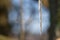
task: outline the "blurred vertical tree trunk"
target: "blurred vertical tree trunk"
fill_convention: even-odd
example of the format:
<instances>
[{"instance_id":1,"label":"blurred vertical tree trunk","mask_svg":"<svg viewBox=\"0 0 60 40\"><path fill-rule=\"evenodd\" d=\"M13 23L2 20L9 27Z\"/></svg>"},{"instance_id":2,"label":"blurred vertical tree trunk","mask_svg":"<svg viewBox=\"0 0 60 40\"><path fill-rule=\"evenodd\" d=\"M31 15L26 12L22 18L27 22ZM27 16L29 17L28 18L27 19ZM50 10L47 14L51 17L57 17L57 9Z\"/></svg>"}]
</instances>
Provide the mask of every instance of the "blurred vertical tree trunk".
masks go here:
<instances>
[{"instance_id":1,"label":"blurred vertical tree trunk","mask_svg":"<svg viewBox=\"0 0 60 40\"><path fill-rule=\"evenodd\" d=\"M60 0L58 0L58 23L60 23Z\"/></svg>"},{"instance_id":2,"label":"blurred vertical tree trunk","mask_svg":"<svg viewBox=\"0 0 60 40\"><path fill-rule=\"evenodd\" d=\"M57 19L58 23L56 29L56 34L57 32L56 36L59 37L60 37L60 0L58 0L58 11L57 9L58 12L57 17L58 15Z\"/></svg>"},{"instance_id":3,"label":"blurred vertical tree trunk","mask_svg":"<svg viewBox=\"0 0 60 40\"><path fill-rule=\"evenodd\" d=\"M57 22L57 0L49 0L49 2L50 14L51 17L50 18L51 25L49 29L48 30L49 39L47 40L55 40L56 35L55 34L55 30Z\"/></svg>"},{"instance_id":4,"label":"blurred vertical tree trunk","mask_svg":"<svg viewBox=\"0 0 60 40\"><path fill-rule=\"evenodd\" d=\"M11 7L11 5L10 0L0 0L0 34L7 36L8 36L10 31L11 27L8 21L8 11Z\"/></svg>"},{"instance_id":5,"label":"blurred vertical tree trunk","mask_svg":"<svg viewBox=\"0 0 60 40\"><path fill-rule=\"evenodd\" d=\"M24 21L23 10L23 6L22 8L23 2L23 0L20 0L20 29L21 29L20 33L21 31L20 35L20 39L18 40L25 40L25 30Z\"/></svg>"}]
</instances>

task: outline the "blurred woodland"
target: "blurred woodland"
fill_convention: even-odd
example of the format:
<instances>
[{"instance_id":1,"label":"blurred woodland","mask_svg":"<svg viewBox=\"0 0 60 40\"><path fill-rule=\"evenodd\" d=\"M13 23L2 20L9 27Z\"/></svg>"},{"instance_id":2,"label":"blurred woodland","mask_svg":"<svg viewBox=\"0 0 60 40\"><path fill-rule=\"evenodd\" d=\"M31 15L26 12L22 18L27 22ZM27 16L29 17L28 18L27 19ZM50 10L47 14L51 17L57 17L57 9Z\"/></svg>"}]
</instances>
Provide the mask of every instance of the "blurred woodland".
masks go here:
<instances>
[{"instance_id":1,"label":"blurred woodland","mask_svg":"<svg viewBox=\"0 0 60 40\"><path fill-rule=\"evenodd\" d=\"M11 4L11 0L0 0L0 34L2 34L2 35L0 35L0 40L17 40L20 39L20 35L19 35L19 38L16 37L13 37L10 34L11 31L10 31L12 27L11 27L11 25L9 25L9 23L8 23L8 10L11 9L12 6L12 4ZM57 38L57 40L60 40L60 0L58 1L58 9L57 10L58 12L57 12L57 15L56 15L57 17L56 20L57 20L56 28L55 28L56 38ZM30 34L27 34L30 35L29 37L28 36L26 36L26 40L37 40L38 39L38 40L46 40L46 37L48 39L48 34L44 34L40 37L40 35L36 36L35 34L34 36L31 35ZM49 8L49 2L47 0L42 0L42 2L46 7ZM34 39L35 37L36 39ZM30 39L27 39L30 38ZM41 38L41 39L38 38ZM24 33L24 32L22 34ZM44 35L46 35L44 36ZM8 35L7 34L8 34ZM12 34L13 35L13 34ZM7 35L7 36L6 36ZM23 39L23 38L22 38Z\"/></svg>"}]
</instances>

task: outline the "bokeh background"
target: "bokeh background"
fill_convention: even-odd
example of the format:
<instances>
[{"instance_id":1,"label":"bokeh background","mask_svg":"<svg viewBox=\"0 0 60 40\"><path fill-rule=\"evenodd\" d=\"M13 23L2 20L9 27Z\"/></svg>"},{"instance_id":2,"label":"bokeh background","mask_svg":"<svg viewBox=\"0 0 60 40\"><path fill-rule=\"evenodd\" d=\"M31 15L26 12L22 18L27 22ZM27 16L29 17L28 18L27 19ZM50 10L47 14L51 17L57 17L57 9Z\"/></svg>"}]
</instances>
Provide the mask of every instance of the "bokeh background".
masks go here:
<instances>
[{"instance_id":1,"label":"bokeh background","mask_svg":"<svg viewBox=\"0 0 60 40\"><path fill-rule=\"evenodd\" d=\"M20 0L5 0L5 1L4 0L0 0L0 25L3 25L3 26L0 26L0 33L1 35L0 35L0 40L48 40L48 33L47 32L48 31L47 29L49 28L50 25L50 20L49 19L50 19L50 14L49 14L50 12L49 12L49 3L48 0L42 0L42 18L43 18L42 23L43 25L42 26L44 27L42 28L42 34L40 35L40 16L38 12L38 0L23 0L23 5L22 6ZM56 29L55 29L55 33L56 33L56 40L60 40L60 7L58 6L58 13L57 13L57 18L56 19L57 19ZM22 26L22 24L25 26L25 31L24 30L23 31L21 26ZM23 12L24 15L21 17L21 12ZM60 5L59 1L58 1L58 5ZM25 19L21 20L22 17ZM25 21L21 24L22 21ZM22 36L23 38L20 37ZM21 6L23 7L21 8ZM31 22L32 19L32 22ZM36 26L38 26L36 27ZM22 9L23 9L23 10ZM22 10L22 11L21 10ZM7 12L6 12L7 11ZM21 11L21 12L20 12ZM2 15L2 16L1 16ZM31 23L30 23L31 22ZM8 35L8 36L7 35ZM25 36L25 37L24 37Z\"/></svg>"}]
</instances>

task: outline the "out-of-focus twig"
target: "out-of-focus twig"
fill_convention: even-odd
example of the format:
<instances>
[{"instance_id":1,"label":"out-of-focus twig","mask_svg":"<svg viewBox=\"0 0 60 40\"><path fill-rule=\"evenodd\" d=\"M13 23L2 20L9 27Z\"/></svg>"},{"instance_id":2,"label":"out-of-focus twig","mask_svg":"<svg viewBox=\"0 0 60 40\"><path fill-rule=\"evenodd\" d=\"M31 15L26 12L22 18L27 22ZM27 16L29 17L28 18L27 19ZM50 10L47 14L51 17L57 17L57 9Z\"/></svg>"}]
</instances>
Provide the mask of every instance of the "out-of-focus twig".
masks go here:
<instances>
[{"instance_id":1,"label":"out-of-focus twig","mask_svg":"<svg viewBox=\"0 0 60 40\"><path fill-rule=\"evenodd\" d=\"M38 2L39 6L38 11L39 9L40 19L40 33L42 33L42 0L39 0Z\"/></svg>"},{"instance_id":2,"label":"out-of-focus twig","mask_svg":"<svg viewBox=\"0 0 60 40\"><path fill-rule=\"evenodd\" d=\"M21 32L20 36L20 40L25 40L25 30L24 23L23 14L23 10L22 6L23 2L22 1L24 0L20 0L20 24L21 28L20 26L21 31L19 32Z\"/></svg>"}]
</instances>

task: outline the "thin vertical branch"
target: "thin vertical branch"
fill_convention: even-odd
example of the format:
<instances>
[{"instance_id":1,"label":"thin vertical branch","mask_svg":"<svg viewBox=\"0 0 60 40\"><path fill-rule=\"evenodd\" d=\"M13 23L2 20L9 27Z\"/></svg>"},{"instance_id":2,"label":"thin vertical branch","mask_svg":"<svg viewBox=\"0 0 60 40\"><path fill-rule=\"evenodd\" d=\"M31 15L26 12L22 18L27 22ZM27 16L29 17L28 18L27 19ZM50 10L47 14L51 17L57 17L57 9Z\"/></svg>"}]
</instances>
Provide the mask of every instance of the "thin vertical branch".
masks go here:
<instances>
[{"instance_id":1,"label":"thin vertical branch","mask_svg":"<svg viewBox=\"0 0 60 40\"><path fill-rule=\"evenodd\" d=\"M23 15L23 11L22 13L23 9L22 6L23 2L22 1L24 0L20 0L20 23L21 29L20 27L21 31L19 32L21 32L20 36L20 40L25 40L25 31L24 22Z\"/></svg>"},{"instance_id":2,"label":"thin vertical branch","mask_svg":"<svg viewBox=\"0 0 60 40\"><path fill-rule=\"evenodd\" d=\"M41 2L43 1L40 0L38 1L39 5L39 9L38 7L39 11L40 17L40 35L42 32L42 8L41 10L42 6Z\"/></svg>"}]
</instances>

